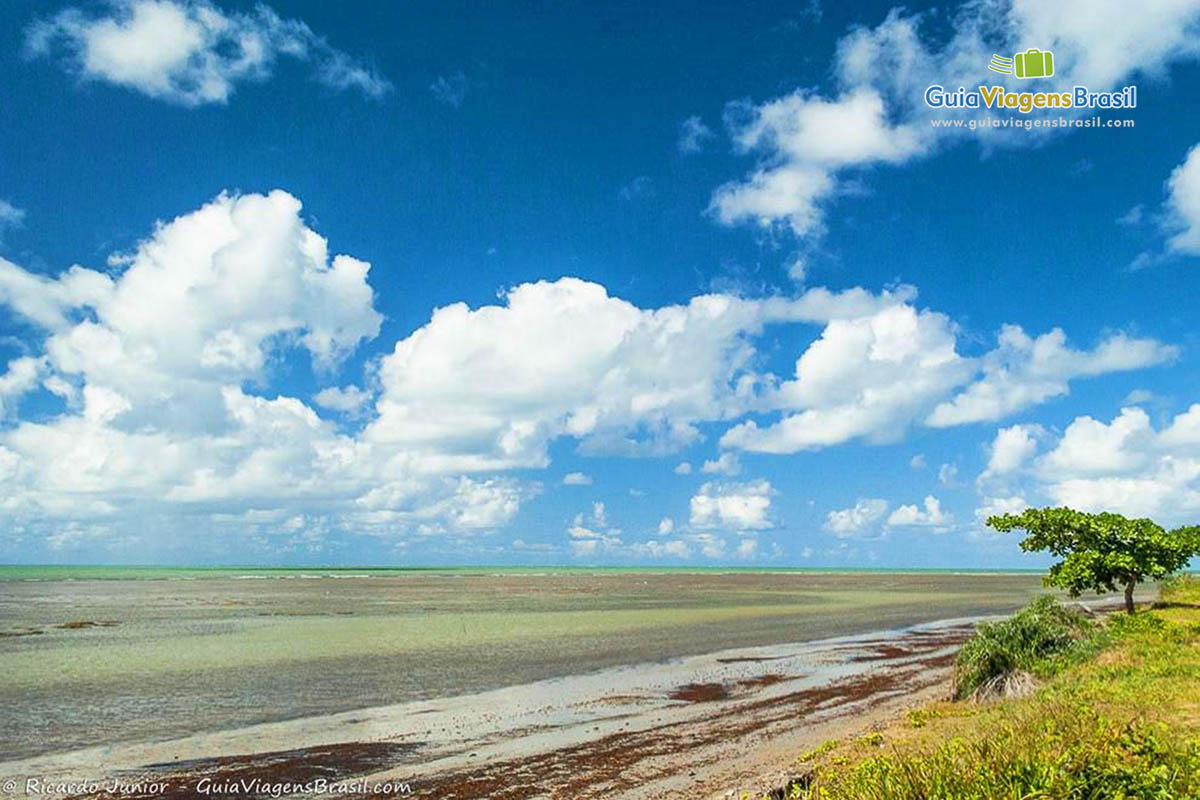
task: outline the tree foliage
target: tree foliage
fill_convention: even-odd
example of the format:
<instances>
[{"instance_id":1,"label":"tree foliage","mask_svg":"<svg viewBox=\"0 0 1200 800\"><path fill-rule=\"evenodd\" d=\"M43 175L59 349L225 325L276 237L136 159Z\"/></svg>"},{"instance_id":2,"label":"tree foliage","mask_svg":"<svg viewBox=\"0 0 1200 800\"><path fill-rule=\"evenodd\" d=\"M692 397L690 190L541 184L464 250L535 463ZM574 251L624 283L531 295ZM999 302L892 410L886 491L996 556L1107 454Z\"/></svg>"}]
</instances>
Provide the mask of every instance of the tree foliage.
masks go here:
<instances>
[{"instance_id":1,"label":"tree foliage","mask_svg":"<svg viewBox=\"0 0 1200 800\"><path fill-rule=\"evenodd\" d=\"M1182 527L1168 532L1148 518L1132 519L1110 512L1091 514L1067 508L1046 508L990 517L986 524L1002 532L1023 528L1029 534L1019 543L1024 552L1047 551L1061 559L1050 568L1045 581L1047 585L1064 588L1074 597L1088 589L1101 593L1124 588L1127 610L1133 612L1132 597L1133 587L1142 581L1160 579L1185 567L1192 557L1200 553L1200 527Z\"/></svg>"}]
</instances>

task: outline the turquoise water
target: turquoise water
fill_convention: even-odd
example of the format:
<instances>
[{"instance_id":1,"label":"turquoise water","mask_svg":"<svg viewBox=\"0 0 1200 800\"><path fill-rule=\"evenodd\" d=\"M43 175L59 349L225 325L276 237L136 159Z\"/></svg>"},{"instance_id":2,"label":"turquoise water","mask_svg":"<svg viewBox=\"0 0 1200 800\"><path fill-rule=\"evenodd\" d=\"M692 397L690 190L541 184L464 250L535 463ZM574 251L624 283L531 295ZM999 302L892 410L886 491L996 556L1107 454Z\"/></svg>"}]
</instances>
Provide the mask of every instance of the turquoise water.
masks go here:
<instances>
[{"instance_id":1,"label":"turquoise water","mask_svg":"<svg viewBox=\"0 0 1200 800\"><path fill-rule=\"evenodd\" d=\"M340 566L286 567L256 566L58 565L0 565L0 581L31 580L45 581L64 580L192 580L223 578L298 578L379 577L434 573L449 574L591 574L606 573L657 574L792 573L825 574L1040 574L1041 570L991 570L946 568L910 569L786 567L770 568L741 567L634 567L524 566Z\"/></svg>"},{"instance_id":2,"label":"turquoise water","mask_svg":"<svg viewBox=\"0 0 1200 800\"><path fill-rule=\"evenodd\" d=\"M1041 591L1040 574L945 571L810 571L477 568L465 569L351 569L205 567L35 567L0 567L0 759L116 742L157 739L275 720L453 695L621 665L754 645L781 644L904 626L944 618L1010 611Z\"/></svg>"}]
</instances>

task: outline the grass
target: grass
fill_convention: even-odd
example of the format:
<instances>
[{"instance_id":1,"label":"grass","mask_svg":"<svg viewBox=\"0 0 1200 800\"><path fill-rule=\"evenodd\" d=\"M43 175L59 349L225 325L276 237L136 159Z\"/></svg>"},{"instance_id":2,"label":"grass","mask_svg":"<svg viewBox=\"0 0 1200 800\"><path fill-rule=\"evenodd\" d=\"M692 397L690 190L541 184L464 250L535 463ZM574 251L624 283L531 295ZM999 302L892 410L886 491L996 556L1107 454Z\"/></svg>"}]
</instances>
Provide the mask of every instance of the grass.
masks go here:
<instances>
[{"instance_id":1,"label":"grass","mask_svg":"<svg viewBox=\"0 0 1200 800\"><path fill-rule=\"evenodd\" d=\"M794 781L786 796L794 800L957 800L1110 799L1169 800L1200 797L1200 580L1189 578L1164 586L1159 603L1133 617L1115 613L1102 624L1086 625L1051 608L1044 600L1034 604L1018 622L981 632L981 640L968 645L958 671L965 687L973 681L976 688L992 676L1019 670L1034 674L1040 683L1030 696L981 702L944 702L913 710L906 719L857 739L829 742L801 759L802 778Z\"/></svg>"},{"instance_id":2,"label":"grass","mask_svg":"<svg viewBox=\"0 0 1200 800\"><path fill-rule=\"evenodd\" d=\"M1013 694L999 689L1023 682L1032 686L1032 674L1049 671L1057 660L1090 641L1093 626L1080 611L1062 605L1051 596L1039 598L1016 614L999 622L980 624L974 636L958 651L955 667L955 695L959 698Z\"/></svg>"}]
</instances>

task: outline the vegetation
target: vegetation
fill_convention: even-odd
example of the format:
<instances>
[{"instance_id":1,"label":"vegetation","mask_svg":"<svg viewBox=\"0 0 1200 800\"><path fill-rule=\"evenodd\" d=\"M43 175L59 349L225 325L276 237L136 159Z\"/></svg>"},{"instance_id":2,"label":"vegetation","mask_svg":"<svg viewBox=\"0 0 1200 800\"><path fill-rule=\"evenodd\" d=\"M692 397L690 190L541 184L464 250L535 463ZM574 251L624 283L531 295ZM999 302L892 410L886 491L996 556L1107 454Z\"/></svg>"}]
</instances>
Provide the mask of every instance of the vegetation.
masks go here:
<instances>
[{"instance_id":1,"label":"vegetation","mask_svg":"<svg viewBox=\"0 0 1200 800\"><path fill-rule=\"evenodd\" d=\"M1045 581L1048 585L1067 589L1073 598L1088 589L1103 593L1123 588L1127 613L1134 614L1133 594L1135 585L1143 581L1161 579L1185 567L1193 556L1200 554L1200 527L1181 527L1169 532L1149 519L1129 519L1114 513L1089 514L1066 508L1047 508L989 517L987 524L1001 532L1022 529L1029 533L1019 544L1024 551L1047 551L1062 559L1051 567Z\"/></svg>"},{"instance_id":2,"label":"vegetation","mask_svg":"<svg viewBox=\"0 0 1200 800\"><path fill-rule=\"evenodd\" d=\"M999 798L1040 798L1164 800L1200 796L1200 580L1180 579L1162 586L1162 601L1148 613L1135 616L1117 615L1089 625L1044 599L1017 616L1023 621L1007 627L993 626L964 661L970 669L993 662L1020 665L1041 676L1044 683L1028 697L983 703L947 702L916 709L903 722L854 740L829 742L801 759L804 776L794 781L786 796L795 800L988 800Z\"/></svg>"},{"instance_id":3,"label":"vegetation","mask_svg":"<svg viewBox=\"0 0 1200 800\"><path fill-rule=\"evenodd\" d=\"M1047 670L1053 656L1062 656L1081 646L1092 626L1080 611L1064 607L1052 597L1046 595L1011 617L997 622L980 624L972 638L958 651L955 666L955 693L957 697L1011 695L1015 686L1032 688L1032 680L1025 677Z\"/></svg>"}]
</instances>

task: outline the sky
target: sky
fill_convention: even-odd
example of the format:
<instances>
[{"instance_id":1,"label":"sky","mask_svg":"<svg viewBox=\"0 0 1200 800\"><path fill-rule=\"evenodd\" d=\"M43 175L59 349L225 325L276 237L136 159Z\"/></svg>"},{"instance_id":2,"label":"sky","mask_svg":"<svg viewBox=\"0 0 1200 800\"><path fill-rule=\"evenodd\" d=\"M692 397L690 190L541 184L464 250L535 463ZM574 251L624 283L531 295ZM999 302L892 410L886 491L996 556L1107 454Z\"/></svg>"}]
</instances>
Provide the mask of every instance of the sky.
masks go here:
<instances>
[{"instance_id":1,"label":"sky","mask_svg":"<svg viewBox=\"0 0 1200 800\"><path fill-rule=\"evenodd\" d=\"M641 3L359 3L127 0L75 5L13 0L0 31L0 563L649 565L1036 568L1046 563L985 526L988 515L1053 504L1151 517L1170 528L1200 518L1200 340L1195 327L1200 247L1200 5L1184 0L1150 0L1134 16L1117 0L990 0L944 5L851 2ZM1136 107L930 107L930 88L1101 96L1135 86ZM1053 52L1054 76L1028 79L989 70L991 59L1034 49Z\"/></svg>"}]
</instances>

